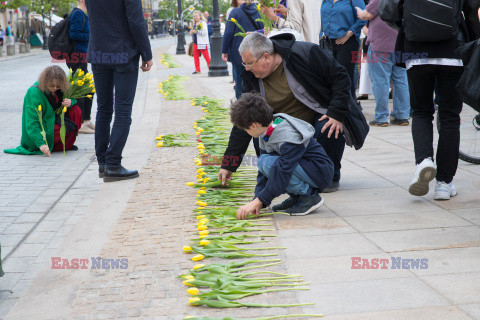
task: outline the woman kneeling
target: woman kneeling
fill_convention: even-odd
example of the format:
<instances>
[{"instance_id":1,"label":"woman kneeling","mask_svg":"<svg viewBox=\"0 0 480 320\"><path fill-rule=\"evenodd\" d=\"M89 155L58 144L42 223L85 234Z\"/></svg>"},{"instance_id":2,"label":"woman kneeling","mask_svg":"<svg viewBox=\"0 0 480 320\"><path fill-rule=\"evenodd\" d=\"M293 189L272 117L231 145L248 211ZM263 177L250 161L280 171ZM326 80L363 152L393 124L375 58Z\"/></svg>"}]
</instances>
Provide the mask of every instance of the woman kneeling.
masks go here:
<instances>
[{"instance_id":1,"label":"woman kneeling","mask_svg":"<svg viewBox=\"0 0 480 320\"><path fill-rule=\"evenodd\" d=\"M62 110L66 107L67 111L64 117L66 131L65 140L65 150L78 150L74 144L79 128L82 123L82 113L80 109L76 104L76 99L64 99L64 93L68 91L69 85L65 72L58 66L49 66L41 74L38 81L31 87L28 90L24 99L22 118L22 131L21 144L17 148L4 150L5 153L30 155L35 154L44 154L49 157L52 151L63 151L63 144L60 137L61 117ZM42 135L44 130L45 136Z\"/></svg>"}]
</instances>

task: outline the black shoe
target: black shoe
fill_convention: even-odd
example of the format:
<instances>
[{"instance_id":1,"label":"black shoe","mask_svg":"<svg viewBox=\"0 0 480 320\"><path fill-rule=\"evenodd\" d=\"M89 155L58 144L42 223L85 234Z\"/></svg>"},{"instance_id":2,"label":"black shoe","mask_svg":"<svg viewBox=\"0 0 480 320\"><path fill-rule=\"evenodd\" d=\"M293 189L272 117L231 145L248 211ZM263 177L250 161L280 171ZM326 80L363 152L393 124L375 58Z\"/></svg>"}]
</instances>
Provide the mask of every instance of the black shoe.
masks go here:
<instances>
[{"instance_id":1,"label":"black shoe","mask_svg":"<svg viewBox=\"0 0 480 320\"><path fill-rule=\"evenodd\" d=\"M286 212L293 216L301 216L306 215L323 205L324 201L321 196L317 193L315 195L309 196L300 196L298 200L295 205L291 207L284 211Z\"/></svg>"},{"instance_id":2,"label":"black shoe","mask_svg":"<svg viewBox=\"0 0 480 320\"><path fill-rule=\"evenodd\" d=\"M361 95L357 97L357 101L360 100L367 100L369 99L368 95L364 94L362 95Z\"/></svg>"},{"instance_id":3,"label":"black shoe","mask_svg":"<svg viewBox=\"0 0 480 320\"><path fill-rule=\"evenodd\" d=\"M75 145L71 145L73 146L69 149L72 151L78 151L78 147Z\"/></svg>"},{"instance_id":4,"label":"black shoe","mask_svg":"<svg viewBox=\"0 0 480 320\"><path fill-rule=\"evenodd\" d=\"M389 94L389 99L393 99L393 91L390 91Z\"/></svg>"},{"instance_id":5,"label":"black shoe","mask_svg":"<svg viewBox=\"0 0 480 320\"><path fill-rule=\"evenodd\" d=\"M374 121L370 121L369 124L370 126L383 127L388 127L388 122L380 122L373 120Z\"/></svg>"},{"instance_id":6,"label":"black shoe","mask_svg":"<svg viewBox=\"0 0 480 320\"><path fill-rule=\"evenodd\" d=\"M104 176L105 166L103 165L99 165L98 173L99 177L99 178L103 178Z\"/></svg>"},{"instance_id":7,"label":"black shoe","mask_svg":"<svg viewBox=\"0 0 480 320\"><path fill-rule=\"evenodd\" d=\"M202 72L198 71L195 71L191 74L200 74Z\"/></svg>"},{"instance_id":8,"label":"black shoe","mask_svg":"<svg viewBox=\"0 0 480 320\"><path fill-rule=\"evenodd\" d=\"M409 124L409 123L408 119L401 119L393 118L390 120L390 124L393 125L404 126L408 126Z\"/></svg>"},{"instance_id":9,"label":"black shoe","mask_svg":"<svg viewBox=\"0 0 480 320\"><path fill-rule=\"evenodd\" d=\"M298 195L290 195L290 197L286 199L286 200L279 204L272 206L272 210L275 212L282 212L287 209L293 206L298 200L300 196Z\"/></svg>"},{"instance_id":10,"label":"black shoe","mask_svg":"<svg viewBox=\"0 0 480 320\"><path fill-rule=\"evenodd\" d=\"M131 179L139 177L139 174L137 170L128 170L121 166L120 167L114 168L105 167L104 174L104 182L115 182L115 181Z\"/></svg>"},{"instance_id":11,"label":"black shoe","mask_svg":"<svg viewBox=\"0 0 480 320\"><path fill-rule=\"evenodd\" d=\"M339 190L339 181L332 181L328 187L321 192L324 193L330 193L335 192Z\"/></svg>"}]
</instances>

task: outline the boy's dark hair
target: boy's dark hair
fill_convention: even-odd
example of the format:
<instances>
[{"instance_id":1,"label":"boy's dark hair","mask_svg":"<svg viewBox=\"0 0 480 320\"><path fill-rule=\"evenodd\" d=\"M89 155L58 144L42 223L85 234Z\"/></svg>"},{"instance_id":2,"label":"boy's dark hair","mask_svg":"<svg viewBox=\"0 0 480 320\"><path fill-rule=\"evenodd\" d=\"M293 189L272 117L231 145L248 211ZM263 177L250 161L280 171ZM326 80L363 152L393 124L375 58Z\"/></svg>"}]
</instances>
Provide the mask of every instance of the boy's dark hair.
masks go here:
<instances>
[{"instance_id":1,"label":"boy's dark hair","mask_svg":"<svg viewBox=\"0 0 480 320\"><path fill-rule=\"evenodd\" d=\"M244 93L236 102L232 102L230 112L231 122L236 126L243 129L248 129L254 123L258 123L267 128L273 120L273 110L259 93Z\"/></svg>"}]
</instances>

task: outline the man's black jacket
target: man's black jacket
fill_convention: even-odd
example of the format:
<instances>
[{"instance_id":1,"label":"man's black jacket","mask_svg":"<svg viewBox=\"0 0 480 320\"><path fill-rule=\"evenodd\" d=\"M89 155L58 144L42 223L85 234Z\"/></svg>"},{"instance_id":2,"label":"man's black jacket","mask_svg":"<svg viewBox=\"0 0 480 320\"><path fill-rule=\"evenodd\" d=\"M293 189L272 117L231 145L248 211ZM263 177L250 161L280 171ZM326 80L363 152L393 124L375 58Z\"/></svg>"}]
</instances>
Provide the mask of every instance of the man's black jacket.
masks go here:
<instances>
[{"instance_id":1,"label":"man's black jacket","mask_svg":"<svg viewBox=\"0 0 480 320\"><path fill-rule=\"evenodd\" d=\"M306 42L297 42L291 34L286 33L274 36L271 39L274 45L275 52L281 55L282 59L286 62L286 66L288 70L294 77L317 102L323 107L327 109L327 116L331 117L339 121L344 122L349 115L352 102L350 87L350 79L345 69L334 59L332 55L324 51L317 45ZM225 152L222 165L222 168L234 172L240 164L241 158L245 153L251 140L251 136L245 131L234 126L231 132L228 146ZM249 71L242 72L243 83L242 92L260 92L258 79Z\"/></svg>"}]
</instances>

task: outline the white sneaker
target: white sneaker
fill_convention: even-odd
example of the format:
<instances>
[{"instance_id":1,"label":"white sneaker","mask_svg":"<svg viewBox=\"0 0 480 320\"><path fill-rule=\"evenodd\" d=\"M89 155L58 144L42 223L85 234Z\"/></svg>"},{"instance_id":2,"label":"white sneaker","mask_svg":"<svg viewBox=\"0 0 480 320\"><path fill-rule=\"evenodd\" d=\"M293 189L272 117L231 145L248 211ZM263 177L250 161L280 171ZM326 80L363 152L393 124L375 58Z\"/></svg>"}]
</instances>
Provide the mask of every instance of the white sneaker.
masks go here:
<instances>
[{"instance_id":1,"label":"white sneaker","mask_svg":"<svg viewBox=\"0 0 480 320\"><path fill-rule=\"evenodd\" d=\"M444 182L440 181L437 181L437 184L436 184L434 196L433 195L434 200L448 200L452 197L457 195L457 190L453 183L448 184Z\"/></svg>"},{"instance_id":2,"label":"white sneaker","mask_svg":"<svg viewBox=\"0 0 480 320\"><path fill-rule=\"evenodd\" d=\"M414 177L409 187L409 193L415 196L423 196L427 194L429 190L429 182L435 178L436 174L436 167L431 158L425 158L421 163L416 166Z\"/></svg>"}]
</instances>

